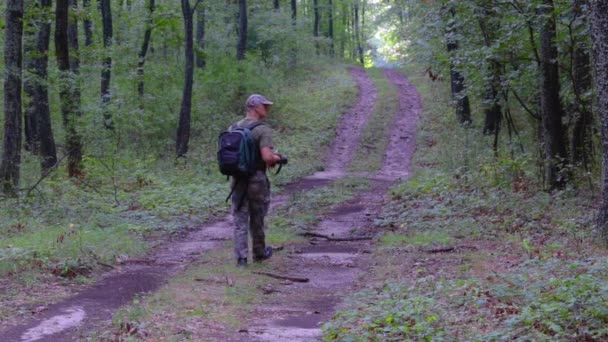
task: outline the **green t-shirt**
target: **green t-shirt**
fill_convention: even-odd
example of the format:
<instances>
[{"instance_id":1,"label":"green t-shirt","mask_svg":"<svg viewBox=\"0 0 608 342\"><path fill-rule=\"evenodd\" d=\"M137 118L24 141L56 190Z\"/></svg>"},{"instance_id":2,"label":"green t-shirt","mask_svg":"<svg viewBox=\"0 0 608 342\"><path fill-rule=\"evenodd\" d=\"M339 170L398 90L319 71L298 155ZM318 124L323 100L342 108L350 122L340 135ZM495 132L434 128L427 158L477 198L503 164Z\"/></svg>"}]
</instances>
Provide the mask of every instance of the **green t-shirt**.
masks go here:
<instances>
[{"instance_id":1,"label":"green t-shirt","mask_svg":"<svg viewBox=\"0 0 608 342\"><path fill-rule=\"evenodd\" d=\"M274 148L272 139L273 131L271 127L264 123L256 127L251 131L252 137L257 144L260 151L264 147ZM256 121L245 117L235 124L239 127L245 127L252 124ZM259 158L260 162L259 162L258 166L260 170L265 170L266 166L260 155Z\"/></svg>"}]
</instances>

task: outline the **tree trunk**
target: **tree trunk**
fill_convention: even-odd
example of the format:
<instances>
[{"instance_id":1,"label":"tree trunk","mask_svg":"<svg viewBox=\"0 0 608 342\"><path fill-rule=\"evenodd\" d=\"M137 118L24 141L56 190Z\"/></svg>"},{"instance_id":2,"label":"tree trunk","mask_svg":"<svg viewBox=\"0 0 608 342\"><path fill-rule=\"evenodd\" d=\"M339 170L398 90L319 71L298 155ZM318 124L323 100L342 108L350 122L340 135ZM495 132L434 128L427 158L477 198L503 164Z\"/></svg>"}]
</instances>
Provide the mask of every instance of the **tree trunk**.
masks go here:
<instances>
[{"instance_id":1,"label":"tree trunk","mask_svg":"<svg viewBox=\"0 0 608 342\"><path fill-rule=\"evenodd\" d=\"M82 172L81 167L82 155L80 137L77 132L76 128L77 114L74 91L76 87L74 80L75 76L70 72L70 64L68 34L68 0L56 0L55 24L55 41L56 55L59 72L59 91L63 121L66 133L65 145L68 156L68 172L70 177L76 177L80 176Z\"/></svg>"},{"instance_id":2,"label":"tree trunk","mask_svg":"<svg viewBox=\"0 0 608 342\"><path fill-rule=\"evenodd\" d=\"M110 86L111 81L112 59L110 55L109 48L111 47L113 38L113 27L111 7L111 0L100 0L101 8L103 31L103 41L106 55L103 59L101 77L101 96L103 111L104 126L108 129L113 129L114 127L111 113L108 111L107 106L111 99Z\"/></svg>"},{"instance_id":3,"label":"tree trunk","mask_svg":"<svg viewBox=\"0 0 608 342\"><path fill-rule=\"evenodd\" d=\"M541 10L547 18L541 29L540 55L541 63L540 71L541 75L541 117L543 132L543 142L545 158L545 176L550 189L562 188L567 182L566 166L567 162L565 130L562 123L563 110L560 98L560 83L558 65L558 53L556 43L556 26L553 0L543 0L546 6Z\"/></svg>"},{"instance_id":4,"label":"tree trunk","mask_svg":"<svg viewBox=\"0 0 608 342\"><path fill-rule=\"evenodd\" d=\"M37 1L27 0L24 3L24 13L33 12L29 17L25 19L25 24L23 38L24 63L25 67L24 72L23 87L25 98L24 119L25 149L35 155L39 155L40 138L39 140L38 110L36 110L36 102L35 98L36 85L44 81L37 76L37 70L36 65L38 61L40 52L37 47L38 40L38 35L41 30L41 20L44 16L43 9L40 9Z\"/></svg>"},{"instance_id":5,"label":"tree trunk","mask_svg":"<svg viewBox=\"0 0 608 342\"><path fill-rule=\"evenodd\" d=\"M297 7L296 0L292 0L290 1L291 7L291 15L292 21L294 25L296 24L297 12Z\"/></svg>"},{"instance_id":6,"label":"tree trunk","mask_svg":"<svg viewBox=\"0 0 608 342\"><path fill-rule=\"evenodd\" d=\"M69 53L69 57L70 69L75 75L79 75L80 67L79 52L78 29L78 22L77 17L78 9L77 0L68 0L69 9L68 20L68 31Z\"/></svg>"},{"instance_id":7,"label":"tree trunk","mask_svg":"<svg viewBox=\"0 0 608 342\"><path fill-rule=\"evenodd\" d=\"M148 49L151 37L152 27L152 16L155 9L155 0L148 0L148 16L146 20L146 28L143 42L140 51L138 55L138 66L137 70L138 80L138 92L140 104L140 108L143 108L144 100L144 66Z\"/></svg>"},{"instance_id":8,"label":"tree trunk","mask_svg":"<svg viewBox=\"0 0 608 342\"><path fill-rule=\"evenodd\" d=\"M333 5L333 0L329 0L329 16L328 20L329 28L330 50L330 56L333 57L335 56L335 52L334 33L333 12L334 12Z\"/></svg>"},{"instance_id":9,"label":"tree trunk","mask_svg":"<svg viewBox=\"0 0 608 342\"><path fill-rule=\"evenodd\" d=\"M247 34L248 26L247 28L248 23L247 18L247 7L246 0L238 0L239 7L238 24L238 32L237 55L236 53L237 60L244 60L247 46Z\"/></svg>"},{"instance_id":10,"label":"tree trunk","mask_svg":"<svg viewBox=\"0 0 608 342\"><path fill-rule=\"evenodd\" d=\"M22 113L21 100L22 84L22 66L23 60L22 49L23 27L23 0L7 0L5 21L4 80L4 126L3 153L0 165L0 180L3 193L7 196L16 197L18 193L19 175L20 177Z\"/></svg>"},{"instance_id":11,"label":"tree trunk","mask_svg":"<svg viewBox=\"0 0 608 342\"><path fill-rule=\"evenodd\" d=\"M29 97L25 111L25 124L26 140L32 151L40 155L42 175L57 163L56 147L52 130L49 105L48 86L48 55L51 27L50 21L52 0L36 0L39 5L40 15L30 29L31 38L24 40L32 46L26 49L26 69L32 74L24 80L25 92Z\"/></svg>"},{"instance_id":12,"label":"tree trunk","mask_svg":"<svg viewBox=\"0 0 608 342\"><path fill-rule=\"evenodd\" d=\"M205 27L205 17L206 15L204 6L200 3L196 10L197 16L197 23L196 40L197 46L196 59L196 63L197 67L203 69L206 65L206 60L204 54L204 49Z\"/></svg>"},{"instance_id":13,"label":"tree trunk","mask_svg":"<svg viewBox=\"0 0 608 342\"><path fill-rule=\"evenodd\" d=\"M83 0L83 9L85 12L85 17L83 22L84 24L85 42L85 46L89 47L90 46L92 45L93 37L93 29L92 22L90 18L91 14L90 7L90 0Z\"/></svg>"},{"instance_id":14,"label":"tree trunk","mask_svg":"<svg viewBox=\"0 0 608 342\"><path fill-rule=\"evenodd\" d=\"M498 148L497 144L502 116L502 108L499 101L499 94L501 86L502 67L499 61L495 57L490 57L488 61L489 66L485 71L485 89L483 101L483 106L485 117L483 135L495 135L494 150L496 154ZM490 51L497 40L497 33L500 31L500 23L498 13L494 10L489 2L484 2L479 14L478 19L481 32L484 39L484 44Z\"/></svg>"},{"instance_id":15,"label":"tree trunk","mask_svg":"<svg viewBox=\"0 0 608 342\"><path fill-rule=\"evenodd\" d=\"M575 114L572 137L570 148L573 163L588 165L590 161L593 148L592 131L593 117L591 109L591 101L588 95L592 85L591 68L591 63L589 53L589 48L585 40L580 40L573 36L573 52L572 60L573 66L572 79L575 98L574 108ZM588 25L587 13L583 13L583 8L587 6L588 0L575 0L573 4L573 12L574 18L573 22L578 23L578 25L572 29L575 33L580 30L585 30Z\"/></svg>"},{"instance_id":16,"label":"tree trunk","mask_svg":"<svg viewBox=\"0 0 608 342\"><path fill-rule=\"evenodd\" d=\"M601 185L602 195L601 203L597 219L597 229L603 240L604 244L608 245L608 15L608 0L596 0L591 2L591 13L593 49L593 56L595 72L595 80L598 102L598 109L601 126L602 169Z\"/></svg>"},{"instance_id":17,"label":"tree trunk","mask_svg":"<svg viewBox=\"0 0 608 342\"><path fill-rule=\"evenodd\" d=\"M313 0L314 12L314 20L313 31L313 35L315 39L315 47L317 55L319 55L320 51L319 50L319 44L318 40L319 34L320 16L319 14L318 1L320 0Z\"/></svg>"},{"instance_id":18,"label":"tree trunk","mask_svg":"<svg viewBox=\"0 0 608 342\"><path fill-rule=\"evenodd\" d=\"M354 25L355 37L356 43L357 55L361 64L364 64L364 60L363 51L361 44L361 36L359 22L359 5L357 2L353 5L354 7Z\"/></svg>"},{"instance_id":19,"label":"tree trunk","mask_svg":"<svg viewBox=\"0 0 608 342\"><path fill-rule=\"evenodd\" d=\"M274 10L279 10L279 0L273 0L273 6Z\"/></svg>"},{"instance_id":20,"label":"tree trunk","mask_svg":"<svg viewBox=\"0 0 608 342\"><path fill-rule=\"evenodd\" d=\"M465 125L470 125L472 122L470 108L469 99L465 92L465 80L461 73L457 70L457 66L451 63L450 67L451 85L451 91L453 99L456 103L456 115L460 124ZM458 43L455 38L456 34L456 25L452 20L452 24L448 24L447 33L447 50L450 55L454 54L458 49ZM452 9L448 9L453 19L455 16L455 11Z\"/></svg>"},{"instance_id":21,"label":"tree trunk","mask_svg":"<svg viewBox=\"0 0 608 342\"><path fill-rule=\"evenodd\" d=\"M183 17L184 17L185 40L185 72L183 94L181 104L176 140L176 158L186 157L188 150L188 146L190 135L192 91L193 85L194 58L193 47L193 10L190 5L189 0L181 0Z\"/></svg>"}]
</instances>

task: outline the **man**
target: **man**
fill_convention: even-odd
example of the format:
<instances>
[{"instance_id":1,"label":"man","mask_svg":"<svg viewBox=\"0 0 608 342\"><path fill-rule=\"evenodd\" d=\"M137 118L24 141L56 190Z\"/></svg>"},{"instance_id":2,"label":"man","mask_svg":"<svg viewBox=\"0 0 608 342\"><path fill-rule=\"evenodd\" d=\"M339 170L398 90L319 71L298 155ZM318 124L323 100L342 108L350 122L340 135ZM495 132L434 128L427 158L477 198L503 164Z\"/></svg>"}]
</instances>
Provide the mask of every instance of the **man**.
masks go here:
<instances>
[{"instance_id":1,"label":"man","mask_svg":"<svg viewBox=\"0 0 608 342\"><path fill-rule=\"evenodd\" d=\"M270 184L266 174L267 168L275 166L281 159L281 155L275 154L272 138L273 131L267 124L261 124L252 129L251 134L259 152L258 161L255 173L246 179L232 179L234 190L232 197L232 213L235 226L234 236L235 242L235 254L238 266L243 267L247 265L248 249L248 231L252 237L252 251L254 261L266 260L272 256L272 248L265 245L265 226L264 219L268 211L270 200ZM254 122L262 121L267 117L270 107L273 103L263 96L258 94L253 94L246 100L246 117L234 124L239 127L250 127Z\"/></svg>"}]
</instances>

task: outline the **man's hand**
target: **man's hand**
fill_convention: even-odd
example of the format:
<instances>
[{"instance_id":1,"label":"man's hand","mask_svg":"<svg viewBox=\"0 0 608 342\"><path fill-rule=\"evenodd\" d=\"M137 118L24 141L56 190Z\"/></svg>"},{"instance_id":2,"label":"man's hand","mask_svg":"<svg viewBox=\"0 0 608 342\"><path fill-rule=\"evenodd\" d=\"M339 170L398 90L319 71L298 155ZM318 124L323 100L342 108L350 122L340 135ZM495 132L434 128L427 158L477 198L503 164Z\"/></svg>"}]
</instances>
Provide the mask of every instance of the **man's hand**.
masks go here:
<instances>
[{"instance_id":1,"label":"man's hand","mask_svg":"<svg viewBox=\"0 0 608 342\"><path fill-rule=\"evenodd\" d=\"M268 167L272 167L276 165L281 159L281 157L279 154L275 154L271 148L269 147L262 147L261 152L262 158Z\"/></svg>"}]
</instances>

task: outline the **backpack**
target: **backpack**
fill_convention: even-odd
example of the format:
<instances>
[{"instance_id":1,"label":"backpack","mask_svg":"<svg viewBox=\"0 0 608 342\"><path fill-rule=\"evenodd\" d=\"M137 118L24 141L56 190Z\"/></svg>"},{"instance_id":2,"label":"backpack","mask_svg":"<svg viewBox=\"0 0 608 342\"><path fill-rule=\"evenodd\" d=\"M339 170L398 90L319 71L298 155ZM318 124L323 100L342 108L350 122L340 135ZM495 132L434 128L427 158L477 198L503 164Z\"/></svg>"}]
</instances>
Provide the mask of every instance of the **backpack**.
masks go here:
<instances>
[{"instance_id":1,"label":"backpack","mask_svg":"<svg viewBox=\"0 0 608 342\"><path fill-rule=\"evenodd\" d=\"M239 127L235 124L231 126L228 130L221 133L218 139L218 151L217 156L220 172L225 175L240 178L251 176L255 173L259 159L259 149L254 140L252 134L252 130L263 123L258 121L244 127Z\"/></svg>"}]
</instances>

